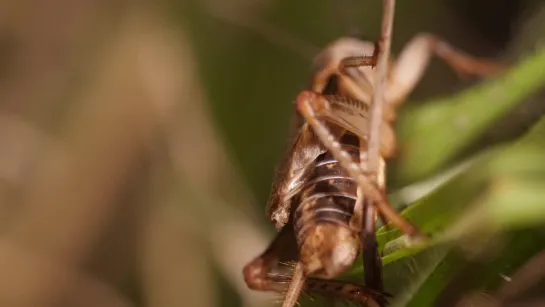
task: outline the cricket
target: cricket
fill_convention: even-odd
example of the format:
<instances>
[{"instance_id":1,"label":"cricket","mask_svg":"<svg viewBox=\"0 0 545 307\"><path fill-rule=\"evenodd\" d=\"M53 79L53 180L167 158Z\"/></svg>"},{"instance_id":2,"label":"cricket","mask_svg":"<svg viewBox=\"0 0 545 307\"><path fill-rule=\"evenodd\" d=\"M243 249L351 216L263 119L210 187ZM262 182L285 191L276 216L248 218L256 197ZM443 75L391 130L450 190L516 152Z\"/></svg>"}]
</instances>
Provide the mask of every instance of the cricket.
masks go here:
<instances>
[{"instance_id":1,"label":"cricket","mask_svg":"<svg viewBox=\"0 0 545 307\"><path fill-rule=\"evenodd\" d=\"M296 97L296 126L286 154L276 173L267 207L267 214L279 232L266 250L243 268L243 276L249 288L262 291L270 291L285 294L284 307L294 306L302 292L352 302L362 306L385 306L389 295L383 285L382 266L375 235L377 218L398 228L411 238L426 239L416 226L406 220L390 205L386 196L386 161L396 154L396 137L393 125L398 109L417 85L433 55L443 60L458 74L487 77L502 73L506 67L497 60L476 58L456 49L440 37L426 33L418 34L407 43L397 58L390 56L390 49L395 7L395 0L383 0L383 21L379 39L375 42L352 37L342 37L329 44L314 58L310 86ZM351 267L361 253L365 270L361 284L335 280ZM296 259L295 269L289 270L284 263L290 259Z\"/></svg>"}]
</instances>

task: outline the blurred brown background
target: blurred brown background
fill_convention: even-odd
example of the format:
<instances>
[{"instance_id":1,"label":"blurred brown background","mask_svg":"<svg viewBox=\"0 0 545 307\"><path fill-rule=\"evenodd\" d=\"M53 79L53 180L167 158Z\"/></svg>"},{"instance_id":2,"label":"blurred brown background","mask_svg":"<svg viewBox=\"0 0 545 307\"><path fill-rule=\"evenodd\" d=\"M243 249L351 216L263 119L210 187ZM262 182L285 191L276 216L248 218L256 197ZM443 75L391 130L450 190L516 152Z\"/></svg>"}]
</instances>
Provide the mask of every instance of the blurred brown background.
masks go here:
<instances>
[{"instance_id":1,"label":"blurred brown background","mask_svg":"<svg viewBox=\"0 0 545 307\"><path fill-rule=\"evenodd\" d=\"M263 306L272 304L278 296L247 291L241 272L242 266L265 248L274 232L263 213L275 165L282 152L296 93L307 85L311 58L326 43L355 29L372 39L378 35L382 1L195 0L163 1L7 1L0 2L0 271L0 306ZM465 51L482 56L515 58L534 49L543 21L542 1L447 1L418 0L398 2L393 47L395 53L418 31L433 31ZM411 100L447 95L473 83L469 80L460 80L441 63L435 60ZM529 103L500 127L516 136L535 119ZM497 142L510 136L496 129L482 141Z\"/></svg>"}]
</instances>

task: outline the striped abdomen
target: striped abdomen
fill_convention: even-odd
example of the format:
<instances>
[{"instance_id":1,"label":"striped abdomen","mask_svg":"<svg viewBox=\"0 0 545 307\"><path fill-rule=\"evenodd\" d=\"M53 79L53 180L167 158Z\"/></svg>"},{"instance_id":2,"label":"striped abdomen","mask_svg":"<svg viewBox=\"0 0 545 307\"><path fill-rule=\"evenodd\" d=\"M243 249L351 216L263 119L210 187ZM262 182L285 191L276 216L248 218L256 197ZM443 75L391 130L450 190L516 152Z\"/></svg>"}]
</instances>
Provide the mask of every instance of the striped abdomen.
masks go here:
<instances>
[{"instance_id":1,"label":"striped abdomen","mask_svg":"<svg viewBox=\"0 0 545 307\"><path fill-rule=\"evenodd\" d=\"M354 207L357 197L357 184L342 168L339 163L328 151L316 158L314 169L310 172L300 193L294 199L294 206L293 225L300 252L300 260L304 267L307 274L313 274L326 278L332 278L341 274L352 265L359 252L360 244L359 233L349 227L349 221L353 214ZM346 133L341 139L344 149L349 152L355 161L359 161L359 142L357 137L350 133Z\"/></svg>"}]
</instances>

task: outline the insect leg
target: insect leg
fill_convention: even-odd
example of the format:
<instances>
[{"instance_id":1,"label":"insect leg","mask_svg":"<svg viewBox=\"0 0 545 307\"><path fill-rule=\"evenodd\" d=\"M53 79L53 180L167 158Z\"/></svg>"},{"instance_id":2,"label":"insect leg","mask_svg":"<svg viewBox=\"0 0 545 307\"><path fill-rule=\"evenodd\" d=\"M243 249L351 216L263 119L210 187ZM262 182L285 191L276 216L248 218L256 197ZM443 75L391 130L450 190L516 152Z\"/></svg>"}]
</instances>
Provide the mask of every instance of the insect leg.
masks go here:
<instances>
[{"instance_id":1,"label":"insect leg","mask_svg":"<svg viewBox=\"0 0 545 307\"><path fill-rule=\"evenodd\" d=\"M278 273L276 268L279 264L281 254L288 248L295 243L291 225L289 224L283 228L270 245L262 254L245 266L243 270L244 278L249 288L255 290L283 293L288 290L288 284L292 281L292 277L289 272L283 273ZM353 302L359 303L363 306L377 307L382 306L386 300L387 294L379 292L364 286L344 281L319 279L320 278L304 278L303 292L309 294L315 294L337 299L349 300Z\"/></svg>"},{"instance_id":2,"label":"insect leg","mask_svg":"<svg viewBox=\"0 0 545 307\"><path fill-rule=\"evenodd\" d=\"M306 282L303 291L317 294L327 297L335 297L359 303L360 306L375 307L387 306L387 297L391 297L391 295L384 293L375 291L375 290L368 287L344 281L334 280L326 280L315 278L309 278Z\"/></svg>"},{"instance_id":3,"label":"insect leg","mask_svg":"<svg viewBox=\"0 0 545 307\"><path fill-rule=\"evenodd\" d=\"M341 60L333 70L338 75L341 80L343 93L340 94L343 95L353 97L357 97L359 100L368 102L371 101L373 89L371 83L370 85L360 71L355 68L366 66L375 67L377 64L379 51L377 42L376 44L372 55L367 55L350 57L346 57Z\"/></svg>"},{"instance_id":4,"label":"insect leg","mask_svg":"<svg viewBox=\"0 0 545 307\"><path fill-rule=\"evenodd\" d=\"M363 56L347 57L341 60L339 64L339 68L338 68L341 73L347 74L347 69L352 68L364 66L369 66L373 67L377 65L379 49L377 43L375 43L374 51L372 56Z\"/></svg>"},{"instance_id":5,"label":"insect leg","mask_svg":"<svg viewBox=\"0 0 545 307\"><path fill-rule=\"evenodd\" d=\"M290 225L284 226L264 252L249 263L243 268L243 273L246 284L250 289L264 291L284 292L287 288L287 283L291 280L287 279L287 275L277 274L272 274L278 265L283 252L284 252L291 247L296 247L295 239Z\"/></svg>"},{"instance_id":6,"label":"insect leg","mask_svg":"<svg viewBox=\"0 0 545 307\"><path fill-rule=\"evenodd\" d=\"M300 260L296 265L294 269L293 274L291 277L291 281L286 291L282 307L292 307L296 305L305 284L306 277L304 273L304 269L303 265Z\"/></svg>"},{"instance_id":7,"label":"insect leg","mask_svg":"<svg viewBox=\"0 0 545 307\"><path fill-rule=\"evenodd\" d=\"M362 166L353 160L349 153L343 150L341 145L327 127L320 121L320 117L329 119L331 114L330 103L325 97L310 91L304 91L297 97L297 107L300 113L311 126L322 143L338 160L363 191L366 197L372 200L376 205L379 211L383 213L386 218L408 235L413 236L423 236L416 227L399 215L393 207L389 203L383 190L379 188L375 182L369 178ZM359 134L355 131L351 129L352 125L343 120L339 115L335 120L345 128L355 133L362 139L366 138L366 134ZM353 105L347 104L346 109L355 107ZM336 101L336 103L343 103L343 101ZM346 113L351 115L351 112Z\"/></svg>"},{"instance_id":8,"label":"insect leg","mask_svg":"<svg viewBox=\"0 0 545 307\"><path fill-rule=\"evenodd\" d=\"M428 33L424 33L416 36L408 43L399 56L393 67L391 73L387 91L385 92L387 102L397 107L404 101L406 97L413 89L421 78L433 54L444 61L456 72L460 75L471 75L484 76L500 74L506 70L507 65L494 60L477 58L456 49L440 37Z\"/></svg>"}]
</instances>

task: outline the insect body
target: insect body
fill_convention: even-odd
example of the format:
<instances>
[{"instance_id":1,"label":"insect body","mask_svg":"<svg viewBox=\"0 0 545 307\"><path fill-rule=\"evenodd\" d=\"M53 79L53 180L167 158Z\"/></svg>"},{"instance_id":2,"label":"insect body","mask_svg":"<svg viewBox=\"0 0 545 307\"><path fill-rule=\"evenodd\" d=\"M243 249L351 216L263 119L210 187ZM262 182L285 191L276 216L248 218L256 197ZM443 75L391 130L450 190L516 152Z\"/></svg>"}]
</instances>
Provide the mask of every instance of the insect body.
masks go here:
<instances>
[{"instance_id":1,"label":"insect body","mask_svg":"<svg viewBox=\"0 0 545 307\"><path fill-rule=\"evenodd\" d=\"M282 231L275 242L288 241L290 236L294 238L299 251L299 260L304 268L305 275L312 275L326 279L331 279L345 272L353 263L360 251L360 230L351 223L355 204L358 199L358 184L344 169L336 158L322 143L311 126L298 116L300 123L288 155L279 170L272 192L268 207L270 216L278 228L291 228L291 231ZM323 94L330 98L332 110L350 111L361 125L358 129L365 132L369 104L352 98L342 89L346 80L326 70L337 70L337 65L330 65L345 58L364 53L373 53L374 44L347 37L334 43L316 58L315 66L316 70L311 85L313 93ZM269 258L271 265L278 260L279 250L270 247L262 256L245 268L245 276L250 287L263 289L271 286L281 288L279 280L270 279L261 260ZM334 295L341 292L357 301L365 301L377 295L361 286L338 283L331 283L316 279L309 279L304 290ZM327 121L328 130L340 141L343 152L349 153L355 161L359 162L366 144L357 135L332 121ZM366 82L372 87L372 80L366 80L360 75L358 82ZM278 245L273 242L272 247Z\"/></svg>"},{"instance_id":2,"label":"insect body","mask_svg":"<svg viewBox=\"0 0 545 307\"><path fill-rule=\"evenodd\" d=\"M357 199L357 183L348 175L329 151L325 151L318 156L307 171L308 175L300 191L292 200L294 204L293 217L293 225L300 252L299 260L303 265L306 272L325 278L334 278L351 266L359 251L359 232L351 228L350 221L354 211L355 203ZM352 154L353 158L359 159L359 139L349 132L345 132L341 139L343 149Z\"/></svg>"},{"instance_id":3,"label":"insect body","mask_svg":"<svg viewBox=\"0 0 545 307\"><path fill-rule=\"evenodd\" d=\"M372 204L378 209L379 215L410 235L419 235L418 229L402 218L388 204L385 194L385 160L395 153L395 136L392 124L396 116L396 110L419 80L432 54L436 54L459 72L482 75L497 73L503 70L503 66L494 62L475 59L456 50L435 36L425 33L414 38L401 53L397 61L392 60L388 74L380 142L380 165L376 180L372 180L366 170L370 101L376 84L373 66L376 61L375 43L348 37L335 41L316 57L310 89L299 94L297 98L298 124L290 149L279 169L273 186L268 206L268 214L280 232L267 250L244 268L244 277L250 289L283 292L291 278L278 272L279 263L288 249L293 248L297 250L299 264L304 276L309 276L304 283L302 291L347 299L371 306L384 305L380 276L375 275L371 287L331 280L343 273L350 267L363 248L361 241L364 217L355 207ZM367 253L376 253L376 246L364 242ZM366 232L374 232L374 222L367 226ZM380 261L371 264L380 266Z\"/></svg>"},{"instance_id":4,"label":"insect body","mask_svg":"<svg viewBox=\"0 0 545 307\"><path fill-rule=\"evenodd\" d=\"M287 209L291 216L300 253L299 260L303 266L305 273L326 278L333 278L343 273L352 265L360 250L360 227L354 217L354 209L357 201L363 201L363 196L358 197L358 183L343 167L333 152L326 148L308 122L300 128L294 151L313 153L298 161L305 166L295 171L302 173L293 177L298 182L287 186L288 190L279 189L279 194L285 198L270 204L273 219L278 223L283 223L282 217ZM350 114L359 126L350 130L336 122L342 118L329 119L324 122L335 143L342 152L350 156L354 163L365 164L366 141L351 131L366 131L369 106L367 101L353 99L351 94L345 91L347 80L356 80L359 84L357 88L373 87L370 67L358 67L359 74L353 79L348 79L327 70L336 68L343 59L352 57L358 54L373 54L374 44L360 41L356 39L346 38L335 42L315 59L316 70L312 84L312 93L321 93L327 101L327 107L335 114Z\"/></svg>"}]
</instances>

